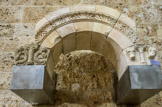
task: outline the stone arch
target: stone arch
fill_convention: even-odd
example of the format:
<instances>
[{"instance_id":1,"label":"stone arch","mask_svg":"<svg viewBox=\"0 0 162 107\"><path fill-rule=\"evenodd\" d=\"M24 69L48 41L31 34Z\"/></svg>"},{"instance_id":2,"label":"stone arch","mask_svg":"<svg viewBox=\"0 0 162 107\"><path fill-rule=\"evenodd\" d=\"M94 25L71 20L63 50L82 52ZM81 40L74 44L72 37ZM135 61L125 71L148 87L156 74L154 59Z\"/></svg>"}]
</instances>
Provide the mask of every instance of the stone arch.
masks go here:
<instances>
[{"instance_id":1,"label":"stone arch","mask_svg":"<svg viewBox=\"0 0 162 107\"><path fill-rule=\"evenodd\" d=\"M76 5L78 6L73 6L65 8L52 12L48 14L41 20L37 23L36 28L37 33L35 37L41 44L41 45L46 47L48 48L52 48L52 52L58 54L53 54L53 57L54 63L57 63L58 58L61 53L65 54L72 51L79 50L92 50L98 52L102 54L112 62L118 72L119 79L129 63L127 59L127 58L122 59L127 64L123 66L121 66L120 61L120 56L126 48L133 46L136 41L136 29L135 22L127 16L116 10L111 8L98 5ZM60 44L60 48L58 50L58 48ZM90 45L89 47L85 45ZM115 54L114 58L112 56ZM112 54L109 53L111 52ZM120 66L120 71L119 69Z\"/></svg>"},{"instance_id":2,"label":"stone arch","mask_svg":"<svg viewBox=\"0 0 162 107\"><path fill-rule=\"evenodd\" d=\"M91 50L100 53L106 57L113 64L117 71L118 78L117 99L117 104L139 104L158 92L162 89L162 83L160 78L161 72L160 65L157 59L157 52L155 48L148 46L144 44L137 44L136 27L135 22L127 16L116 10L108 7L97 5L77 5L57 10L48 14L36 24L36 31L37 31L35 36L37 43L33 43L25 46L23 46L17 49L15 59L16 65L13 69L13 76L11 84L11 90L24 99L29 102L35 102L39 104L53 104L54 82L53 77L54 73L53 71L56 64L61 54L65 54L77 50ZM34 90L36 89L40 89L42 91ZM33 96L30 96L31 92ZM46 101L42 100L46 98ZM141 99L139 100L133 100L135 99ZM18 66L23 65L25 66Z\"/></svg>"}]
</instances>

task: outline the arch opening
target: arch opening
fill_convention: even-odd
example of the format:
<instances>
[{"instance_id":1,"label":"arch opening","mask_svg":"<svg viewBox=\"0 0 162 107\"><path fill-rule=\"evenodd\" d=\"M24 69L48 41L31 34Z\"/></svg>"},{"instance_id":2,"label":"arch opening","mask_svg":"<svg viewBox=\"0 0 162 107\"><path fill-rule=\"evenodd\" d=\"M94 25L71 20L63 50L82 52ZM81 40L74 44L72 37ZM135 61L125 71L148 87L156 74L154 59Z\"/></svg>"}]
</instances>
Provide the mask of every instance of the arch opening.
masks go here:
<instances>
[{"instance_id":1,"label":"arch opening","mask_svg":"<svg viewBox=\"0 0 162 107\"><path fill-rule=\"evenodd\" d=\"M11 90L21 96L28 101L38 101L40 105L46 102L53 103L53 99L54 87L52 87L53 81L55 82L55 75L54 71L55 67L58 63L61 54L65 54L65 56L74 51L79 50L91 50L101 54L109 61L111 62L117 72L118 82L117 99L117 103L122 104L138 104L150 97L159 91L161 82L160 78L156 78L161 71L157 59L157 53L155 48L148 46L144 44L137 44L136 41L137 38L136 33L136 26L134 21L125 15L118 11L114 9L108 7L96 5L78 5L61 9L50 13L37 23L36 28L37 32L35 36L37 43L21 47L17 51L16 60L17 64L14 70L14 79L21 82L22 79L29 85L27 92L31 93L36 92L34 97L26 95L27 96L21 95L22 92L26 93L26 89L21 92L17 89L21 88L22 89L26 88L23 83L21 87L19 84L13 82ZM37 91L32 89L34 83L39 83L40 84L35 86L39 89L41 86L41 94ZM133 99L139 99L138 95L131 94L135 92L139 92L142 98L140 101L136 101ZM28 75L23 78L15 78L18 75L22 75L21 73ZM73 84L69 81L71 83L70 87L74 86L79 87L79 84ZM148 87L152 87L154 89L155 93L149 90ZM39 97L43 98L46 97L46 101L41 101ZM32 73L27 74L26 71L27 70L31 71ZM40 76L36 76L39 71ZM149 75L149 80L142 78L148 78ZM137 74L140 79L137 79ZM95 100L91 102L96 103ZM20 65L26 65L24 66L18 66ZM141 85L135 85L139 83ZM147 89L144 91L141 89ZM21 70L24 72L19 72ZM36 79L35 81L30 81ZM156 85L158 87L153 87ZM149 96L144 96L147 94ZM155 85L151 85L151 83ZM128 90L127 92L124 90ZM30 77L31 79L27 78Z\"/></svg>"}]
</instances>

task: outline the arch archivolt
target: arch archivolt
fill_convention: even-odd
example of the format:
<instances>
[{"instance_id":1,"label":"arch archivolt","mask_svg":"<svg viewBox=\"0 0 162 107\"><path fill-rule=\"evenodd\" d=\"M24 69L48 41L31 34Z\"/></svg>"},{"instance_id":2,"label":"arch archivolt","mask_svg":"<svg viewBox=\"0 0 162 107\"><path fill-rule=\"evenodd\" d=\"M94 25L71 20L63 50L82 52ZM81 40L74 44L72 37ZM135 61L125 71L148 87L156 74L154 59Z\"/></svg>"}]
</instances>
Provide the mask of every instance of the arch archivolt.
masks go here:
<instances>
[{"instance_id":1,"label":"arch archivolt","mask_svg":"<svg viewBox=\"0 0 162 107\"><path fill-rule=\"evenodd\" d=\"M150 64L148 56L148 52L145 45L141 45L137 46L136 41L137 37L136 36L136 26L134 21L125 15L114 9L107 7L96 5L79 5L77 6L73 6L55 11L48 14L41 20L37 23L36 28L37 33L36 33L35 37L40 46L43 47L50 48L51 51L48 59L46 64L51 78L52 78L53 72L51 67L51 61L55 66L62 52L64 54L77 50L91 50L100 53L105 56L109 60L110 60L116 69L117 70L119 79L129 65L133 65ZM155 58L156 54L155 56L151 58Z\"/></svg>"},{"instance_id":2,"label":"arch archivolt","mask_svg":"<svg viewBox=\"0 0 162 107\"><path fill-rule=\"evenodd\" d=\"M129 78L134 78L129 75L128 76L128 72L133 72L126 69L132 65L150 65L150 66L140 66L140 69L138 69L138 66L132 66L140 73L137 75L141 75L145 76L145 74L140 74L143 69L142 67L147 67L143 72L146 70L153 72L157 70L159 73L160 69L159 64L157 60L157 51L154 47L150 47L145 44L140 44L136 43L137 38L136 33L136 26L134 21L125 15L118 11L114 9L108 7L97 5L77 5L57 10L48 14L37 23L36 28L36 32L37 32L35 36L36 42L25 46L23 46L17 49L15 57L16 65L33 65L31 66L16 66L21 69L15 69L15 76L17 72L21 70L26 73L26 69L33 70L37 71L42 70L41 74L47 77L43 77L49 81L55 81L53 77L54 76L54 68L58 61L61 54L66 54L73 51L78 50L91 50L97 52L101 54L111 62L116 69L118 78L120 83L119 84L118 96L123 95L119 92L125 92L122 87L123 83L126 86L125 89L130 85L127 80ZM152 66L152 62L159 66L155 69L153 68L156 66ZM129 90L126 94L131 97L130 91ZM26 83L30 85L29 86L33 84L32 78L30 83ZM125 95L117 99L122 100ZM136 97L136 96L129 100L133 101ZM40 85L44 86L44 84L48 85L50 84L43 83ZM44 80L38 77L37 76L38 80ZM47 70L48 74L43 74ZM50 89L47 85L46 88L47 90ZM51 88L51 93L53 93L53 88ZM30 101L30 97L25 100ZM35 74L29 74L31 77ZM20 78L14 78L20 80L21 80L21 76ZM147 94L143 94L144 97ZM26 77L27 81L29 79ZM40 100L40 105L42 102ZM23 95L19 95L23 97ZM52 97L49 99L53 99ZM121 101L117 101L120 103ZM136 74L135 77L136 80Z\"/></svg>"}]
</instances>

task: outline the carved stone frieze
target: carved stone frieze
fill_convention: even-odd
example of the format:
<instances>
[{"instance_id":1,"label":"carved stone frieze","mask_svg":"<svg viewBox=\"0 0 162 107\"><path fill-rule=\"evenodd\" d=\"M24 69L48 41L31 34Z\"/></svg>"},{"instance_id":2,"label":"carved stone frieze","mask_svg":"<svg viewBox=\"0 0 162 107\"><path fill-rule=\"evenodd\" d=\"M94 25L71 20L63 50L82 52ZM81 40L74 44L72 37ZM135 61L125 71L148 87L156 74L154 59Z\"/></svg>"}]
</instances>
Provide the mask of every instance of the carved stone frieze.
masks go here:
<instances>
[{"instance_id":1,"label":"carved stone frieze","mask_svg":"<svg viewBox=\"0 0 162 107\"><path fill-rule=\"evenodd\" d=\"M144 64L148 64L148 62L150 59L154 59L157 60L156 57L157 59L156 55L157 57L157 52L156 48L147 46L143 44L137 44L134 46L130 47L126 49L126 53L128 57L131 61L133 61L138 57L140 57L137 59L140 59L140 63L146 65ZM139 56L136 55L138 54Z\"/></svg>"},{"instance_id":2,"label":"carved stone frieze","mask_svg":"<svg viewBox=\"0 0 162 107\"><path fill-rule=\"evenodd\" d=\"M50 33L60 27L70 23L79 22L83 21L96 22L108 25L112 27L114 27L117 22L117 19L113 18L113 17L106 14L93 12L81 11L79 12L73 12L64 14L51 20L50 19L50 24L46 24L40 28L36 35L36 39L38 39L38 41L42 42ZM122 33L126 34L128 38L134 42L136 39L137 38L135 34L135 30L131 29L130 27L125 24L124 25L121 21L119 24L118 22L119 26L117 29L121 31Z\"/></svg>"},{"instance_id":3,"label":"carved stone frieze","mask_svg":"<svg viewBox=\"0 0 162 107\"><path fill-rule=\"evenodd\" d=\"M50 52L50 50L44 47L40 47L40 46L41 45L32 43L24 46L19 47L16 51L15 54L15 61L16 65L41 65L46 63L48 56Z\"/></svg>"}]
</instances>

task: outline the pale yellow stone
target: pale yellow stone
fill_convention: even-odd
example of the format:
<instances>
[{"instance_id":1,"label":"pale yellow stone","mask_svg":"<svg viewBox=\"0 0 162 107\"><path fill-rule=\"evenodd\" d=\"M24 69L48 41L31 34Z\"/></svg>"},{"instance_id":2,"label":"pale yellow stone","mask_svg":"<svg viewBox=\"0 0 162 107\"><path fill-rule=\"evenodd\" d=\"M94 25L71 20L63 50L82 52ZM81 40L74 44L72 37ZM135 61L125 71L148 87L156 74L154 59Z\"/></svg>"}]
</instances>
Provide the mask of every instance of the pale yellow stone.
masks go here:
<instances>
[{"instance_id":1,"label":"pale yellow stone","mask_svg":"<svg viewBox=\"0 0 162 107\"><path fill-rule=\"evenodd\" d=\"M35 29L37 33L44 25L49 24L49 21L45 18L43 18L37 23Z\"/></svg>"},{"instance_id":2,"label":"pale yellow stone","mask_svg":"<svg viewBox=\"0 0 162 107\"><path fill-rule=\"evenodd\" d=\"M62 40L60 41L56 44L54 46L51 50L51 53L53 57L54 65L53 65L54 67L57 63L61 54L63 53L63 44Z\"/></svg>"},{"instance_id":3,"label":"pale yellow stone","mask_svg":"<svg viewBox=\"0 0 162 107\"><path fill-rule=\"evenodd\" d=\"M2 52L14 52L16 49L18 45L19 47L19 40L17 39L12 40L7 38L5 39L6 38L1 38L0 41L0 49L1 47L0 52L4 53Z\"/></svg>"},{"instance_id":4,"label":"pale yellow stone","mask_svg":"<svg viewBox=\"0 0 162 107\"><path fill-rule=\"evenodd\" d=\"M97 52L101 53L102 55L103 51L105 44L107 41L105 36L98 33L92 33L91 46L91 50Z\"/></svg>"},{"instance_id":5,"label":"pale yellow stone","mask_svg":"<svg viewBox=\"0 0 162 107\"><path fill-rule=\"evenodd\" d=\"M107 41L108 39L108 41L113 47L115 51L116 57L116 59L118 59L120 54L122 51L124 49L128 47L133 45L133 44L127 37L117 30L116 29L112 29L112 30L108 36Z\"/></svg>"},{"instance_id":6,"label":"pale yellow stone","mask_svg":"<svg viewBox=\"0 0 162 107\"><path fill-rule=\"evenodd\" d=\"M11 72L0 72L0 79L1 77L0 82L0 89L10 89L11 73L12 74Z\"/></svg>"},{"instance_id":7,"label":"pale yellow stone","mask_svg":"<svg viewBox=\"0 0 162 107\"><path fill-rule=\"evenodd\" d=\"M53 76L55 65L54 59L52 53L53 53L52 51L48 57L47 63L46 64L46 68L51 80L55 79L53 77ZM56 51L56 50L55 49L55 51Z\"/></svg>"},{"instance_id":8,"label":"pale yellow stone","mask_svg":"<svg viewBox=\"0 0 162 107\"><path fill-rule=\"evenodd\" d=\"M72 23L65 25L57 29L56 30L61 37L64 37L72 33L75 33L76 31L74 27L74 24Z\"/></svg>"},{"instance_id":9,"label":"pale yellow stone","mask_svg":"<svg viewBox=\"0 0 162 107\"><path fill-rule=\"evenodd\" d=\"M21 7L2 7L1 5L0 10L0 23L20 23L23 16L23 8Z\"/></svg>"},{"instance_id":10,"label":"pale yellow stone","mask_svg":"<svg viewBox=\"0 0 162 107\"><path fill-rule=\"evenodd\" d=\"M112 29L113 28L109 26L101 23L94 22L93 28L93 32L97 32L103 34L107 36Z\"/></svg>"},{"instance_id":11,"label":"pale yellow stone","mask_svg":"<svg viewBox=\"0 0 162 107\"><path fill-rule=\"evenodd\" d=\"M124 23L130 27L131 29L136 30L136 23L130 18L126 15L125 14L121 14L121 15L118 20L119 21L123 22Z\"/></svg>"},{"instance_id":12,"label":"pale yellow stone","mask_svg":"<svg viewBox=\"0 0 162 107\"><path fill-rule=\"evenodd\" d=\"M0 24L0 37L13 37L14 31L15 26L11 24Z\"/></svg>"},{"instance_id":13,"label":"pale yellow stone","mask_svg":"<svg viewBox=\"0 0 162 107\"><path fill-rule=\"evenodd\" d=\"M162 36L162 28L159 28L157 31L157 36L160 36L158 37Z\"/></svg>"},{"instance_id":14,"label":"pale yellow stone","mask_svg":"<svg viewBox=\"0 0 162 107\"><path fill-rule=\"evenodd\" d=\"M75 28L77 32L82 31L92 31L93 27L93 23L95 22L77 22L75 23L74 24Z\"/></svg>"},{"instance_id":15,"label":"pale yellow stone","mask_svg":"<svg viewBox=\"0 0 162 107\"><path fill-rule=\"evenodd\" d=\"M53 19L59 16L70 12L70 9L68 8L64 8L56 10L52 12L51 12L45 16L48 21L52 21Z\"/></svg>"},{"instance_id":16,"label":"pale yellow stone","mask_svg":"<svg viewBox=\"0 0 162 107\"><path fill-rule=\"evenodd\" d=\"M107 38L107 41L111 44L112 48L113 49L115 53L115 58L117 59L112 59L113 62L117 62L116 61L119 57L120 54L122 50L120 46L112 39L111 38ZM113 54L114 54L114 53L113 52ZM111 56L110 57L111 59ZM114 64L115 66L115 63Z\"/></svg>"},{"instance_id":17,"label":"pale yellow stone","mask_svg":"<svg viewBox=\"0 0 162 107\"><path fill-rule=\"evenodd\" d=\"M35 29L35 24L27 23L21 24L23 23L17 23L19 24L15 24L14 35L14 37L20 38L23 37L34 37L35 33L35 30L32 29Z\"/></svg>"},{"instance_id":18,"label":"pale yellow stone","mask_svg":"<svg viewBox=\"0 0 162 107\"><path fill-rule=\"evenodd\" d=\"M54 43L56 39L60 37L60 35L55 31L52 32L52 33L48 35L42 43L42 46L49 48L52 48L53 47L55 43Z\"/></svg>"},{"instance_id":19,"label":"pale yellow stone","mask_svg":"<svg viewBox=\"0 0 162 107\"><path fill-rule=\"evenodd\" d=\"M115 43L119 45L121 49L124 49L134 44L127 38L127 37L117 30L115 29L113 29L108 36L108 39L110 39L114 41Z\"/></svg>"},{"instance_id":20,"label":"pale yellow stone","mask_svg":"<svg viewBox=\"0 0 162 107\"><path fill-rule=\"evenodd\" d=\"M4 52L1 52L0 57L0 64L1 62L0 67L0 72L12 72L12 68L14 64L14 54L12 53L3 53L6 51L2 51ZM12 50L11 49L11 51L12 51Z\"/></svg>"},{"instance_id":21,"label":"pale yellow stone","mask_svg":"<svg viewBox=\"0 0 162 107\"><path fill-rule=\"evenodd\" d=\"M72 34L67 36L63 38L63 53L66 54L68 53L76 50L76 33L74 33Z\"/></svg>"},{"instance_id":22,"label":"pale yellow stone","mask_svg":"<svg viewBox=\"0 0 162 107\"><path fill-rule=\"evenodd\" d=\"M24 10L23 14L23 18L22 22L25 23L36 23L41 19L47 14L59 8L57 7L52 7L46 6L48 7L45 6L43 7L25 7Z\"/></svg>"},{"instance_id":23,"label":"pale yellow stone","mask_svg":"<svg viewBox=\"0 0 162 107\"><path fill-rule=\"evenodd\" d=\"M116 19L119 17L121 13L117 10L109 7L98 5L96 5L96 12L103 13L112 17Z\"/></svg>"},{"instance_id":24,"label":"pale yellow stone","mask_svg":"<svg viewBox=\"0 0 162 107\"><path fill-rule=\"evenodd\" d=\"M71 6L70 9L71 12L80 11L95 11L95 5L90 5L86 4L84 5L79 5Z\"/></svg>"},{"instance_id":25,"label":"pale yellow stone","mask_svg":"<svg viewBox=\"0 0 162 107\"><path fill-rule=\"evenodd\" d=\"M46 5L53 5L51 6L56 5L61 5L65 6L70 5L75 5L81 2L79 1L81 0L45 0Z\"/></svg>"},{"instance_id":26,"label":"pale yellow stone","mask_svg":"<svg viewBox=\"0 0 162 107\"><path fill-rule=\"evenodd\" d=\"M32 1L33 0L12 0L11 3L13 5L27 5L25 6L31 5Z\"/></svg>"},{"instance_id":27,"label":"pale yellow stone","mask_svg":"<svg viewBox=\"0 0 162 107\"><path fill-rule=\"evenodd\" d=\"M3 90L5 89L1 90L0 91L0 107L32 107L32 105L25 101L21 98L9 90Z\"/></svg>"},{"instance_id":28,"label":"pale yellow stone","mask_svg":"<svg viewBox=\"0 0 162 107\"><path fill-rule=\"evenodd\" d=\"M76 48L76 50L90 50L90 44L91 40L92 32L77 32L76 39L77 43Z\"/></svg>"},{"instance_id":29,"label":"pale yellow stone","mask_svg":"<svg viewBox=\"0 0 162 107\"><path fill-rule=\"evenodd\" d=\"M115 69L117 69L117 62L115 52L111 44L107 41L106 41L103 51L103 55L114 65Z\"/></svg>"}]
</instances>

